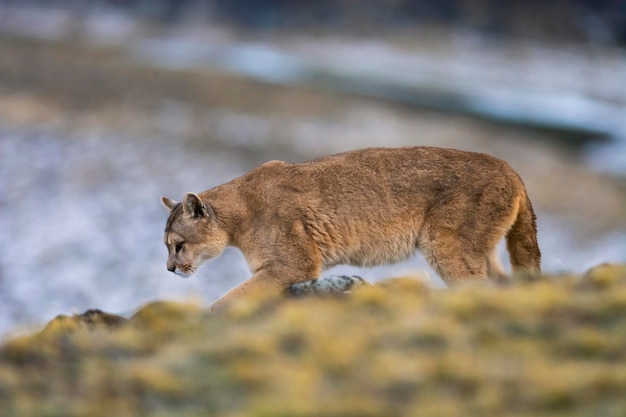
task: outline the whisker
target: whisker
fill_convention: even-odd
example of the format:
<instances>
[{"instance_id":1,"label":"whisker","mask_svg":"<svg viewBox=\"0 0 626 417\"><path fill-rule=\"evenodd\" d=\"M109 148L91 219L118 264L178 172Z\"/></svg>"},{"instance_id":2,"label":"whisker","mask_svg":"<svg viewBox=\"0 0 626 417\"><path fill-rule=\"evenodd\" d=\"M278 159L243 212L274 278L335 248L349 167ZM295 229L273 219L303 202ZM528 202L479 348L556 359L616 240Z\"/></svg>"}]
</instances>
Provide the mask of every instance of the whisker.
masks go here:
<instances>
[{"instance_id":1,"label":"whisker","mask_svg":"<svg viewBox=\"0 0 626 417\"><path fill-rule=\"evenodd\" d=\"M200 292L200 285L196 275L198 274L194 274L190 276L191 282L194 287L194 289L197 291L195 292Z\"/></svg>"},{"instance_id":2,"label":"whisker","mask_svg":"<svg viewBox=\"0 0 626 417\"><path fill-rule=\"evenodd\" d=\"M202 270L197 270L195 276L199 278L199 280L197 281L203 280L207 280L207 277L200 271Z\"/></svg>"}]
</instances>

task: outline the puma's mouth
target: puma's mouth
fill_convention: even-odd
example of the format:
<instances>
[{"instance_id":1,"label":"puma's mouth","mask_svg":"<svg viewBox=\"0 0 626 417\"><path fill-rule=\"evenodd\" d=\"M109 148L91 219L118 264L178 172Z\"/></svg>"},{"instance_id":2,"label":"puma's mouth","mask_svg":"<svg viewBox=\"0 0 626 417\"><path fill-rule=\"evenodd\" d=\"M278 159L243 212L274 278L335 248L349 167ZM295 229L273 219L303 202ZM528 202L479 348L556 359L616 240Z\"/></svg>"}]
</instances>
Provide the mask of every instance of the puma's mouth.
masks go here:
<instances>
[{"instance_id":1,"label":"puma's mouth","mask_svg":"<svg viewBox=\"0 0 626 417\"><path fill-rule=\"evenodd\" d=\"M180 277L184 278L184 279L192 277L195 273L195 269L191 267L187 267L179 268L181 267L176 267L173 272Z\"/></svg>"}]
</instances>

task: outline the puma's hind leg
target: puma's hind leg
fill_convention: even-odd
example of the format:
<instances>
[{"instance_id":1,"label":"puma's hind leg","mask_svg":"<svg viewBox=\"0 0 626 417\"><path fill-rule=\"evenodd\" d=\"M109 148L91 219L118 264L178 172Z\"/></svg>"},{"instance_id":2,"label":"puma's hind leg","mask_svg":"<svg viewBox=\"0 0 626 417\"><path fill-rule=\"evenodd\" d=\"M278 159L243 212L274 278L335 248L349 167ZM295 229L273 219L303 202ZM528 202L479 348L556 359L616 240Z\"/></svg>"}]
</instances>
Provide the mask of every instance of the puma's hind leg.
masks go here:
<instances>
[{"instance_id":1,"label":"puma's hind leg","mask_svg":"<svg viewBox=\"0 0 626 417\"><path fill-rule=\"evenodd\" d=\"M498 256L498 252L497 247L494 247L489 254L486 259L487 267L487 273L488 277L494 279L495 281L503 283L508 279L508 277L503 268Z\"/></svg>"},{"instance_id":2,"label":"puma's hind leg","mask_svg":"<svg viewBox=\"0 0 626 417\"><path fill-rule=\"evenodd\" d=\"M498 230L485 231L484 233L472 232L458 227L453 233L448 229L431 229L429 234L425 236L424 242L419 248L431 266L440 276L444 282L448 285L467 280L472 280L490 278L500 281L505 279L506 275L498 258L497 249L497 243L505 232Z\"/></svg>"},{"instance_id":3,"label":"puma's hind leg","mask_svg":"<svg viewBox=\"0 0 626 417\"><path fill-rule=\"evenodd\" d=\"M485 279L488 275L488 257L486 253L481 251L479 252L468 250L469 248L454 236L445 237L443 236L437 236L421 247L421 251L430 265L439 275L448 286L461 281L468 280Z\"/></svg>"},{"instance_id":4,"label":"puma's hind leg","mask_svg":"<svg viewBox=\"0 0 626 417\"><path fill-rule=\"evenodd\" d=\"M491 192L475 196L477 200L470 203L461 199L464 216L455 216L455 211L446 206L434 207L429 213L428 221L421 234L419 247L431 265L448 285L462 280L493 278L500 280L506 277L497 256L497 244L511 228L517 216L520 196L516 193L515 187L506 190L506 195L496 194Z\"/></svg>"}]
</instances>

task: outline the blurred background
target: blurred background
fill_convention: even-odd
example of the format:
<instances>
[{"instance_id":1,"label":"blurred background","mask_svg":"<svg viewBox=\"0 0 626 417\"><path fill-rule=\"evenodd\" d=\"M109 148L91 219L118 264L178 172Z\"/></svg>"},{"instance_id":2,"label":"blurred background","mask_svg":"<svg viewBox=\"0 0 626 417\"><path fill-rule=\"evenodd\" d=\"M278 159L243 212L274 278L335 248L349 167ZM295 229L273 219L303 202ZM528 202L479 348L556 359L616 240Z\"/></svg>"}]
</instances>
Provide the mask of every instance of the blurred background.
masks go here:
<instances>
[{"instance_id":1,"label":"blurred background","mask_svg":"<svg viewBox=\"0 0 626 417\"><path fill-rule=\"evenodd\" d=\"M231 248L201 269L198 282L181 279L166 271L162 233L167 213L158 202L161 194L179 200L186 191L200 191L229 180L272 158L298 162L331 153L372 146L434 145L489 153L506 160L522 175L538 214L539 237L545 272L580 271L601 262L626 262L626 1L551 1L441 0L437 2L400 0L333 0L313 1L261 0L190 0L10 1L0 1L0 335L42 323L57 315L97 308L117 313L128 312L149 300L197 298L207 304L250 275L240 252ZM419 275L436 287L444 286L419 255L401 264L364 270L342 266L326 273L356 273L373 281L406 274Z\"/></svg>"}]
</instances>

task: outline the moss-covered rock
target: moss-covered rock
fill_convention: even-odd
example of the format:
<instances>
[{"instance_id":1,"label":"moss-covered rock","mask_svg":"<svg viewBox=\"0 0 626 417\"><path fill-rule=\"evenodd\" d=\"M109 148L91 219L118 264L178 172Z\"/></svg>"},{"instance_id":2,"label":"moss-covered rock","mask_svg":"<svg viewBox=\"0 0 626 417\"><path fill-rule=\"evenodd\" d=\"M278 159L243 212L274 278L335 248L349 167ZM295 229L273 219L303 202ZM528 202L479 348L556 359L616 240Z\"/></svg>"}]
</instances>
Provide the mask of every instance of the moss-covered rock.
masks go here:
<instances>
[{"instance_id":1,"label":"moss-covered rock","mask_svg":"<svg viewBox=\"0 0 626 417\"><path fill-rule=\"evenodd\" d=\"M500 415L523 416L562 415L585 416L621 416L626 404L626 266L602 265L581 276L546 277L509 286L473 285L446 290L430 290L417 280L405 278L356 289L347 297L282 299L262 298L237 304L221 315L211 315L198 305L158 301L141 309L129 320L94 310L78 316L55 318L39 333L10 340L0 347L0 414L4 416L135 416L139 415L222 416L483 416Z\"/></svg>"}]
</instances>

